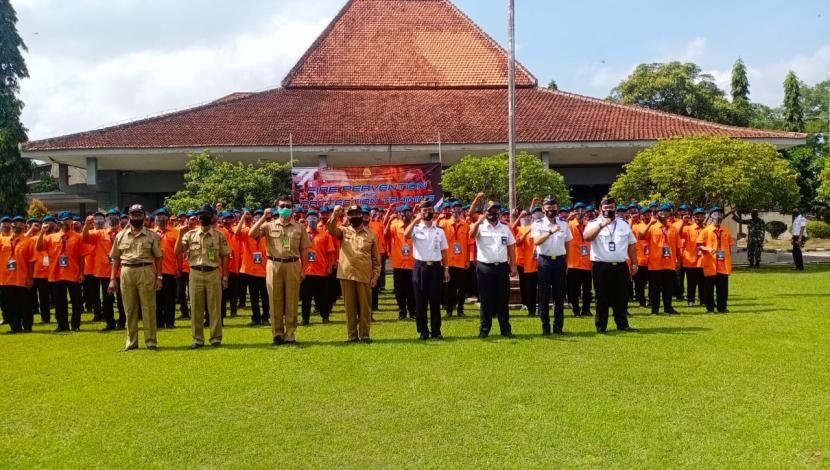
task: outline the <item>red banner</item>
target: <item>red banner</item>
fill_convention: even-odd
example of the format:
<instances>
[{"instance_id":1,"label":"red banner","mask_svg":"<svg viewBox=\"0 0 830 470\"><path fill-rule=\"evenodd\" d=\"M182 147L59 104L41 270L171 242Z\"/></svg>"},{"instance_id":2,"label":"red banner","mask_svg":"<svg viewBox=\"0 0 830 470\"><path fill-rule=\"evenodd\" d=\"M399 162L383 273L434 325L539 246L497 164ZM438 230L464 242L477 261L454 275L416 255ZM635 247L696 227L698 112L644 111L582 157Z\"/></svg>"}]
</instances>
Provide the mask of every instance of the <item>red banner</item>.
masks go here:
<instances>
[{"instance_id":1,"label":"red banner","mask_svg":"<svg viewBox=\"0 0 830 470\"><path fill-rule=\"evenodd\" d=\"M292 173L294 202L305 207L361 205L385 207L392 203L415 205L423 201L437 202L441 196L440 180L441 176L441 163L414 165L393 165L337 168L293 168Z\"/></svg>"}]
</instances>

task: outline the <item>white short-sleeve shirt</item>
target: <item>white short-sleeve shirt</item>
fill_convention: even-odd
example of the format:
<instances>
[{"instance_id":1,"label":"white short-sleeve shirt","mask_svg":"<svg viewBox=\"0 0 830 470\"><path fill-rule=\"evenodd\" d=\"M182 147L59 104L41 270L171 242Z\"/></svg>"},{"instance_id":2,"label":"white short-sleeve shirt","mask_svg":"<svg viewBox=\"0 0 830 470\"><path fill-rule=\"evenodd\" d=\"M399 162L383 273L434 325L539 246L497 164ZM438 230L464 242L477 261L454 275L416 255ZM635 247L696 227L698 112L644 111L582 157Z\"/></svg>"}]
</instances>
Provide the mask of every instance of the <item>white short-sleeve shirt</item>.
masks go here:
<instances>
[{"instance_id":1,"label":"white short-sleeve shirt","mask_svg":"<svg viewBox=\"0 0 830 470\"><path fill-rule=\"evenodd\" d=\"M626 221L617 219L609 225L601 229L598 235L591 243L590 258L592 262L605 262L609 263L618 262L624 262L628 260L628 246L636 244L637 240L632 231L630 226ZM603 219L595 219L586 225L585 232L601 224Z\"/></svg>"},{"instance_id":2,"label":"white short-sleeve shirt","mask_svg":"<svg viewBox=\"0 0 830 470\"><path fill-rule=\"evenodd\" d=\"M555 257L566 255L566 243L572 240L573 236L567 222L561 220L557 218L552 222L546 217L545 217L533 223L532 232L532 237L535 239L546 235L558 225L560 230L553 234L542 244L535 247L537 255Z\"/></svg>"},{"instance_id":3,"label":"white short-sleeve shirt","mask_svg":"<svg viewBox=\"0 0 830 470\"><path fill-rule=\"evenodd\" d=\"M442 250L448 249L448 242L444 230L433 223L431 226L427 227L423 221L415 226L412 233L413 251L414 260L430 262L437 262L442 260Z\"/></svg>"},{"instance_id":4,"label":"white short-sleeve shirt","mask_svg":"<svg viewBox=\"0 0 830 470\"><path fill-rule=\"evenodd\" d=\"M484 263L504 263L508 262L508 246L515 245L516 241L511 229L506 225L500 222L494 227L488 220L479 225L478 231L476 235L477 261Z\"/></svg>"},{"instance_id":5,"label":"white short-sleeve shirt","mask_svg":"<svg viewBox=\"0 0 830 470\"><path fill-rule=\"evenodd\" d=\"M793 237L800 236L802 228L806 227L807 221L803 215L799 215L794 219L792 226L792 233Z\"/></svg>"}]
</instances>

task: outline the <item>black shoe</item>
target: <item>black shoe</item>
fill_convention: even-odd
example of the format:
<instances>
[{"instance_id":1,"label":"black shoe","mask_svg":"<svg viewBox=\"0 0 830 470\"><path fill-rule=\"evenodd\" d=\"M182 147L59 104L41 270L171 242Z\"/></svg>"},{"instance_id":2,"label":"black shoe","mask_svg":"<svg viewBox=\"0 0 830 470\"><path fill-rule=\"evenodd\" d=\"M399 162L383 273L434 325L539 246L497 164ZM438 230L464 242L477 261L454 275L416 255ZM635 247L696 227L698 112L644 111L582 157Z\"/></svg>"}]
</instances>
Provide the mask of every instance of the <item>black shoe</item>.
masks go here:
<instances>
[{"instance_id":1,"label":"black shoe","mask_svg":"<svg viewBox=\"0 0 830 470\"><path fill-rule=\"evenodd\" d=\"M725 313L723 314L729 313L729 310L727 309L720 309L719 308L718 313Z\"/></svg>"},{"instance_id":2,"label":"black shoe","mask_svg":"<svg viewBox=\"0 0 830 470\"><path fill-rule=\"evenodd\" d=\"M301 323L301 326L309 326L310 324L310 320L303 319Z\"/></svg>"},{"instance_id":3,"label":"black shoe","mask_svg":"<svg viewBox=\"0 0 830 470\"><path fill-rule=\"evenodd\" d=\"M79 332L80 330L80 326L73 326L71 329L71 331L75 332Z\"/></svg>"},{"instance_id":4,"label":"black shoe","mask_svg":"<svg viewBox=\"0 0 830 470\"><path fill-rule=\"evenodd\" d=\"M260 326L261 324L261 322L257 321L252 321L247 325L250 327Z\"/></svg>"},{"instance_id":5,"label":"black shoe","mask_svg":"<svg viewBox=\"0 0 830 470\"><path fill-rule=\"evenodd\" d=\"M117 324L119 325L116 325L116 330L125 330L125 325L121 324Z\"/></svg>"},{"instance_id":6,"label":"black shoe","mask_svg":"<svg viewBox=\"0 0 830 470\"><path fill-rule=\"evenodd\" d=\"M322 321L323 324L327 324L330 323L330 319L327 317L325 318L323 318Z\"/></svg>"},{"instance_id":7,"label":"black shoe","mask_svg":"<svg viewBox=\"0 0 830 470\"><path fill-rule=\"evenodd\" d=\"M593 313L589 310L585 310L582 312L582 316L591 317L593 317Z\"/></svg>"},{"instance_id":8,"label":"black shoe","mask_svg":"<svg viewBox=\"0 0 830 470\"><path fill-rule=\"evenodd\" d=\"M235 318L238 317L238 313L234 312L233 311L230 315L231 318Z\"/></svg>"},{"instance_id":9,"label":"black shoe","mask_svg":"<svg viewBox=\"0 0 830 470\"><path fill-rule=\"evenodd\" d=\"M555 329L553 332L554 334L559 335L564 335L564 334L563 330L559 329Z\"/></svg>"},{"instance_id":10,"label":"black shoe","mask_svg":"<svg viewBox=\"0 0 830 470\"><path fill-rule=\"evenodd\" d=\"M509 332L501 334L502 337L507 338L514 338L515 336L512 332Z\"/></svg>"},{"instance_id":11,"label":"black shoe","mask_svg":"<svg viewBox=\"0 0 830 470\"><path fill-rule=\"evenodd\" d=\"M574 309L573 311L573 315L574 317L578 317L582 315L581 314L579 310Z\"/></svg>"},{"instance_id":12,"label":"black shoe","mask_svg":"<svg viewBox=\"0 0 830 470\"><path fill-rule=\"evenodd\" d=\"M618 331L631 332L638 332L641 330L629 326L624 328L618 329Z\"/></svg>"},{"instance_id":13,"label":"black shoe","mask_svg":"<svg viewBox=\"0 0 830 470\"><path fill-rule=\"evenodd\" d=\"M551 334L551 333L550 329L544 329L543 327L542 334L544 336L550 336Z\"/></svg>"},{"instance_id":14,"label":"black shoe","mask_svg":"<svg viewBox=\"0 0 830 470\"><path fill-rule=\"evenodd\" d=\"M103 321L103 317L99 315L94 315L96 316L93 316L92 322L99 322Z\"/></svg>"},{"instance_id":15,"label":"black shoe","mask_svg":"<svg viewBox=\"0 0 830 470\"><path fill-rule=\"evenodd\" d=\"M655 310L652 310L651 313L651 315L659 315L659 311Z\"/></svg>"},{"instance_id":16,"label":"black shoe","mask_svg":"<svg viewBox=\"0 0 830 470\"><path fill-rule=\"evenodd\" d=\"M297 343L298 342L294 339L290 340L286 339L284 342L284 344L289 345L296 345Z\"/></svg>"},{"instance_id":17,"label":"black shoe","mask_svg":"<svg viewBox=\"0 0 830 470\"><path fill-rule=\"evenodd\" d=\"M273 338L273 345L281 345L285 342L283 338L279 336Z\"/></svg>"},{"instance_id":18,"label":"black shoe","mask_svg":"<svg viewBox=\"0 0 830 470\"><path fill-rule=\"evenodd\" d=\"M438 333L439 334L433 334L431 337L436 340L443 340L444 338L442 334Z\"/></svg>"},{"instance_id":19,"label":"black shoe","mask_svg":"<svg viewBox=\"0 0 830 470\"><path fill-rule=\"evenodd\" d=\"M421 341L425 341L429 339L429 334L427 333L421 333L419 338Z\"/></svg>"},{"instance_id":20,"label":"black shoe","mask_svg":"<svg viewBox=\"0 0 830 470\"><path fill-rule=\"evenodd\" d=\"M54 333L58 333L65 332L69 331L69 328L61 327L60 326L53 330Z\"/></svg>"},{"instance_id":21,"label":"black shoe","mask_svg":"<svg viewBox=\"0 0 830 470\"><path fill-rule=\"evenodd\" d=\"M608 331L604 328L596 328L597 333L600 334L606 334L607 332Z\"/></svg>"},{"instance_id":22,"label":"black shoe","mask_svg":"<svg viewBox=\"0 0 830 470\"><path fill-rule=\"evenodd\" d=\"M138 347L136 344L135 346L127 347L124 348L119 351L120 352L127 352L138 349Z\"/></svg>"},{"instance_id":23,"label":"black shoe","mask_svg":"<svg viewBox=\"0 0 830 470\"><path fill-rule=\"evenodd\" d=\"M190 316L186 315L181 315L176 319L181 320L189 320L190 318Z\"/></svg>"},{"instance_id":24,"label":"black shoe","mask_svg":"<svg viewBox=\"0 0 830 470\"><path fill-rule=\"evenodd\" d=\"M487 333L480 332L478 336L478 338L482 339L486 339L487 338L489 334Z\"/></svg>"},{"instance_id":25,"label":"black shoe","mask_svg":"<svg viewBox=\"0 0 830 470\"><path fill-rule=\"evenodd\" d=\"M214 347L220 347L222 346L222 342L221 341L217 341L215 342L211 342L211 346Z\"/></svg>"},{"instance_id":26,"label":"black shoe","mask_svg":"<svg viewBox=\"0 0 830 470\"><path fill-rule=\"evenodd\" d=\"M115 331L116 329L115 325L107 325L107 326L100 330L101 333L106 332Z\"/></svg>"},{"instance_id":27,"label":"black shoe","mask_svg":"<svg viewBox=\"0 0 830 470\"><path fill-rule=\"evenodd\" d=\"M359 339L357 338L350 338L352 339L348 339L344 342L349 343L355 343L359 342Z\"/></svg>"},{"instance_id":28,"label":"black shoe","mask_svg":"<svg viewBox=\"0 0 830 470\"><path fill-rule=\"evenodd\" d=\"M150 351L158 351L158 346L154 345L150 346L147 346L147 349Z\"/></svg>"},{"instance_id":29,"label":"black shoe","mask_svg":"<svg viewBox=\"0 0 830 470\"><path fill-rule=\"evenodd\" d=\"M642 301L639 301L639 307L642 308L647 308L647 306L646 302Z\"/></svg>"},{"instance_id":30,"label":"black shoe","mask_svg":"<svg viewBox=\"0 0 830 470\"><path fill-rule=\"evenodd\" d=\"M679 314L679 312L673 308L669 308L664 311L664 313L671 315L675 315Z\"/></svg>"},{"instance_id":31,"label":"black shoe","mask_svg":"<svg viewBox=\"0 0 830 470\"><path fill-rule=\"evenodd\" d=\"M370 344L372 343L372 339L368 337L366 337L361 339L360 338L360 342L362 342L366 344Z\"/></svg>"},{"instance_id":32,"label":"black shoe","mask_svg":"<svg viewBox=\"0 0 830 470\"><path fill-rule=\"evenodd\" d=\"M271 326L271 324L270 320L264 320L260 323L264 326Z\"/></svg>"},{"instance_id":33,"label":"black shoe","mask_svg":"<svg viewBox=\"0 0 830 470\"><path fill-rule=\"evenodd\" d=\"M190 349L194 350L197 349L204 347L204 344L198 343L193 343L190 347Z\"/></svg>"},{"instance_id":34,"label":"black shoe","mask_svg":"<svg viewBox=\"0 0 830 470\"><path fill-rule=\"evenodd\" d=\"M538 315L534 312L531 312L527 315L530 317L535 317Z\"/></svg>"},{"instance_id":35,"label":"black shoe","mask_svg":"<svg viewBox=\"0 0 830 470\"><path fill-rule=\"evenodd\" d=\"M459 310L457 313L457 316L460 317L464 317L465 315L465 313L464 312Z\"/></svg>"},{"instance_id":36,"label":"black shoe","mask_svg":"<svg viewBox=\"0 0 830 470\"><path fill-rule=\"evenodd\" d=\"M398 319L399 321L403 321L407 319L407 318L404 314L403 316L399 315Z\"/></svg>"}]
</instances>

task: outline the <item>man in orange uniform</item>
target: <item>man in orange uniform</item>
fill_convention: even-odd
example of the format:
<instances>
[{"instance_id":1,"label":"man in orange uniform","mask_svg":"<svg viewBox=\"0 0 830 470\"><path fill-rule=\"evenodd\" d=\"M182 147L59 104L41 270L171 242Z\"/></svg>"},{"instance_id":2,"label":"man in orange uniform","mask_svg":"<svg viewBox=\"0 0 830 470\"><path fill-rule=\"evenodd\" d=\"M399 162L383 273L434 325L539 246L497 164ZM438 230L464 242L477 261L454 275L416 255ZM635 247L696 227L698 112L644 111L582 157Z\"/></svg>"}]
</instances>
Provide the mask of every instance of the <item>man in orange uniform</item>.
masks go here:
<instances>
[{"instance_id":1,"label":"man in orange uniform","mask_svg":"<svg viewBox=\"0 0 830 470\"><path fill-rule=\"evenodd\" d=\"M683 226L683 230L680 234L683 247L683 257L682 266L685 272L687 283L687 295L686 297L689 307L694 307L696 294L699 298L701 304L703 304L704 294L704 277L702 267L698 267L702 253L697 244L697 240L700 233L705 227L704 219L705 211L701 208L694 209L694 219L693 223Z\"/></svg>"},{"instance_id":2,"label":"man in orange uniform","mask_svg":"<svg viewBox=\"0 0 830 470\"><path fill-rule=\"evenodd\" d=\"M590 242L585 240L583 234L587 221L585 216L586 212L584 203L579 202L574 205L573 217L569 224L572 235L572 239L568 242L567 277L568 298L571 305L574 316L592 316L590 309L592 298L592 265L590 259ZM582 304L580 308L580 293Z\"/></svg>"},{"instance_id":3,"label":"man in orange uniform","mask_svg":"<svg viewBox=\"0 0 830 470\"><path fill-rule=\"evenodd\" d=\"M645 308L647 304L645 293L646 286L648 283L648 269L649 249L648 240L638 238L636 248L636 253L637 257L636 262L638 269L634 276L635 298L641 307ZM650 223L652 218L652 210L646 207L641 210L641 216L639 222L632 226L632 231L636 234L642 233Z\"/></svg>"},{"instance_id":4,"label":"man in orange uniform","mask_svg":"<svg viewBox=\"0 0 830 470\"><path fill-rule=\"evenodd\" d=\"M108 226L104 228L94 228L94 216L87 217L82 233L83 240L89 246L92 251L86 259L87 286L96 291L94 296L96 300L102 291L103 304L92 304L96 310L96 314L100 314L106 325L102 331L113 331L119 326L124 327L126 321L123 311L120 315L117 323L114 317L114 308L115 298L112 293L107 292L112 268L112 262L110 255L113 241L120 230L119 214L117 210L111 209L107 212L110 219Z\"/></svg>"},{"instance_id":5,"label":"man in orange uniform","mask_svg":"<svg viewBox=\"0 0 830 470\"><path fill-rule=\"evenodd\" d=\"M663 312L669 314L675 314L679 313L672 307L672 301L675 285L675 276L680 264L681 247L679 234L669 221L671 210L671 204L664 204L658 208L658 215L656 220L652 219L640 235L640 239L648 240L649 250L648 268L649 272L649 290L652 314L656 316L659 312L661 296L663 301Z\"/></svg>"},{"instance_id":6,"label":"man in orange uniform","mask_svg":"<svg viewBox=\"0 0 830 470\"><path fill-rule=\"evenodd\" d=\"M108 262L108 255L102 259L102 253L97 249L95 245L84 238L84 242L87 243L89 252L85 260L84 281L82 288L85 306L87 311L91 309L93 312L93 322L98 322L104 320L102 313L102 297L101 292L106 290L107 283L102 284L95 272L97 267L102 263ZM99 211L85 219L84 226L90 224L88 230L104 230L106 221L104 213Z\"/></svg>"},{"instance_id":7,"label":"man in orange uniform","mask_svg":"<svg viewBox=\"0 0 830 470\"><path fill-rule=\"evenodd\" d=\"M178 258L175 254L175 246L179 231L170 224L171 213L166 209L161 207L156 213L156 227L155 232L159 237L160 246L163 254L162 263L162 287L157 293L157 301L156 312L157 324L159 328L175 328L175 312L178 269L180 263Z\"/></svg>"},{"instance_id":8,"label":"man in orange uniform","mask_svg":"<svg viewBox=\"0 0 830 470\"><path fill-rule=\"evenodd\" d=\"M332 261L337 252L333 242L333 238L325 229L321 230L319 223L320 219L317 211L310 208L306 215L307 225L306 229L311 245L308 254L308 262L305 267L305 277L301 283L300 290L302 325L310 325L312 299L324 323L328 323L331 310L330 296L327 291L328 283L328 278L332 270Z\"/></svg>"},{"instance_id":9,"label":"man in orange uniform","mask_svg":"<svg viewBox=\"0 0 830 470\"><path fill-rule=\"evenodd\" d=\"M542 213L541 205L532 207L530 215L523 211L517 220L520 225L514 227L514 235L516 239L517 270L519 275L521 302L527 308L529 317L535 317L537 313L538 279L538 262L532 234L533 221L541 219Z\"/></svg>"},{"instance_id":10,"label":"man in orange uniform","mask_svg":"<svg viewBox=\"0 0 830 470\"><path fill-rule=\"evenodd\" d=\"M57 324L56 333L72 330L79 332L83 307L81 287L84 277L84 258L88 252L81 236L74 229L74 222L72 216L69 212L61 212L58 218L62 227L59 232L47 236L41 230L36 243L36 250L45 250L50 260L49 282L51 286ZM71 325L69 318L69 308L67 300L68 293L72 306Z\"/></svg>"},{"instance_id":11,"label":"man in orange uniform","mask_svg":"<svg viewBox=\"0 0 830 470\"><path fill-rule=\"evenodd\" d=\"M731 248L735 243L728 228L721 226L724 219L722 208L712 207L709 212L712 223L699 233L697 244L701 249L702 253L699 264L704 270L704 301L708 312L713 313L716 307L719 313L728 313L727 305L728 291L728 279L732 272Z\"/></svg>"},{"instance_id":12,"label":"man in orange uniform","mask_svg":"<svg viewBox=\"0 0 830 470\"><path fill-rule=\"evenodd\" d=\"M681 237L681 244L683 243L682 236L684 229L692 223L691 217L692 213L691 207L685 204L681 204L676 212L675 219L672 224L676 229ZM684 282L687 276L686 273L686 268L681 261L681 265L676 275L676 281L675 296L676 300L682 301L684 296Z\"/></svg>"},{"instance_id":13,"label":"man in orange uniform","mask_svg":"<svg viewBox=\"0 0 830 470\"><path fill-rule=\"evenodd\" d=\"M464 304L468 290L467 273L470 263L470 248L469 225L462 216L462 203L456 200L452 207L452 217L441 220L440 226L444 229L449 248L448 253L448 261L450 277L450 281L444 285L446 316L451 317L455 309L459 317L464 316Z\"/></svg>"},{"instance_id":14,"label":"man in orange uniform","mask_svg":"<svg viewBox=\"0 0 830 470\"><path fill-rule=\"evenodd\" d=\"M25 219L21 216L15 216L11 221L12 226L9 236L0 238L0 299L2 299L6 322L10 327L11 333L31 332L33 323L33 315L29 290L32 287L35 257L34 241L24 235Z\"/></svg>"},{"instance_id":15,"label":"man in orange uniform","mask_svg":"<svg viewBox=\"0 0 830 470\"><path fill-rule=\"evenodd\" d=\"M381 218L381 213L378 208L370 209L368 227L375 235L378 241L381 260L381 271L379 280L385 276L385 262L387 250L384 234L384 224ZM382 282L377 282L372 289L372 310L375 311L379 309L379 294L382 287Z\"/></svg>"},{"instance_id":16,"label":"man in orange uniform","mask_svg":"<svg viewBox=\"0 0 830 470\"><path fill-rule=\"evenodd\" d=\"M236 236L240 246L240 276L245 279L244 284L248 286L251 300L252 318L249 326L270 325L269 313L270 309L266 286L266 243L264 237L254 238L250 236L250 229L264 214L263 209L256 209L253 214L249 211L245 211L234 230Z\"/></svg>"},{"instance_id":17,"label":"man in orange uniform","mask_svg":"<svg viewBox=\"0 0 830 470\"><path fill-rule=\"evenodd\" d=\"M217 230L221 231L226 237L229 243L230 251L228 266L228 287L222 291L222 299L221 316L223 320L226 316L229 303L230 305L230 315L232 318L237 317L239 290L240 258L240 245L238 239L234 233L234 216L232 211L227 211L220 213L220 225L217 226Z\"/></svg>"},{"instance_id":18,"label":"man in orange uniform","mask_svg":"<svg viewBox=\"0 0 830 470\"><path fill-rule=\"evenodd\" d=\"M412 220L412 209L408 204L399 208L400 215L394 214L391 206L385 218L384 224L385 228L384 233L390 236L391 242L389 249L389 254L393 271L394 290L399 313L399 320L405 320L408 314L411 319L415 319L415 299L412 284L412 276L414 261L412 250L412 240L407 240L404 236L405 229Z\"/></svg>"}]
</instances>

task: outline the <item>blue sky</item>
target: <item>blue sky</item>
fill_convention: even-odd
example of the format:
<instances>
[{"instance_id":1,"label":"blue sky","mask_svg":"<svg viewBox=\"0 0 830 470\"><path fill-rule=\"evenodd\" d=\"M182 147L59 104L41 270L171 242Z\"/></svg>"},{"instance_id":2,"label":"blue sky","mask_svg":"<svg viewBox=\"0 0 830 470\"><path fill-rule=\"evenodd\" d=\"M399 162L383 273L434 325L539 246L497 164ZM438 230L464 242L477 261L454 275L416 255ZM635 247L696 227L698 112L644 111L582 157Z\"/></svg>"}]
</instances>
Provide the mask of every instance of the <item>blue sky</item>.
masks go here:
<instances>
[{"instance_id":1,"label":"blue sky","mask_svg":"<svg viewBox=\"0 0 830 470\"><path fill-rule=\"evenodd\" d=\"M19 15L18 27L30 50L25 56L32 76L22 83L23 119L32 140L91 129L206 102L236 91L255 91L276 87L295 62L340 9L346 0L11 0ZM543 86L553 77L562 90L603 98L641 62L680 60L696 62L727 90L731 65L739 55L748 65L752 100L774 106L781 104L783 79L790 68L810 85L830 77L830 0L686 2L645 0L576 2L516 0L518 59L532 71ZM455 0L456 4L496 40L506 45L506 0Z\"/></svg>"}]
</instances>

